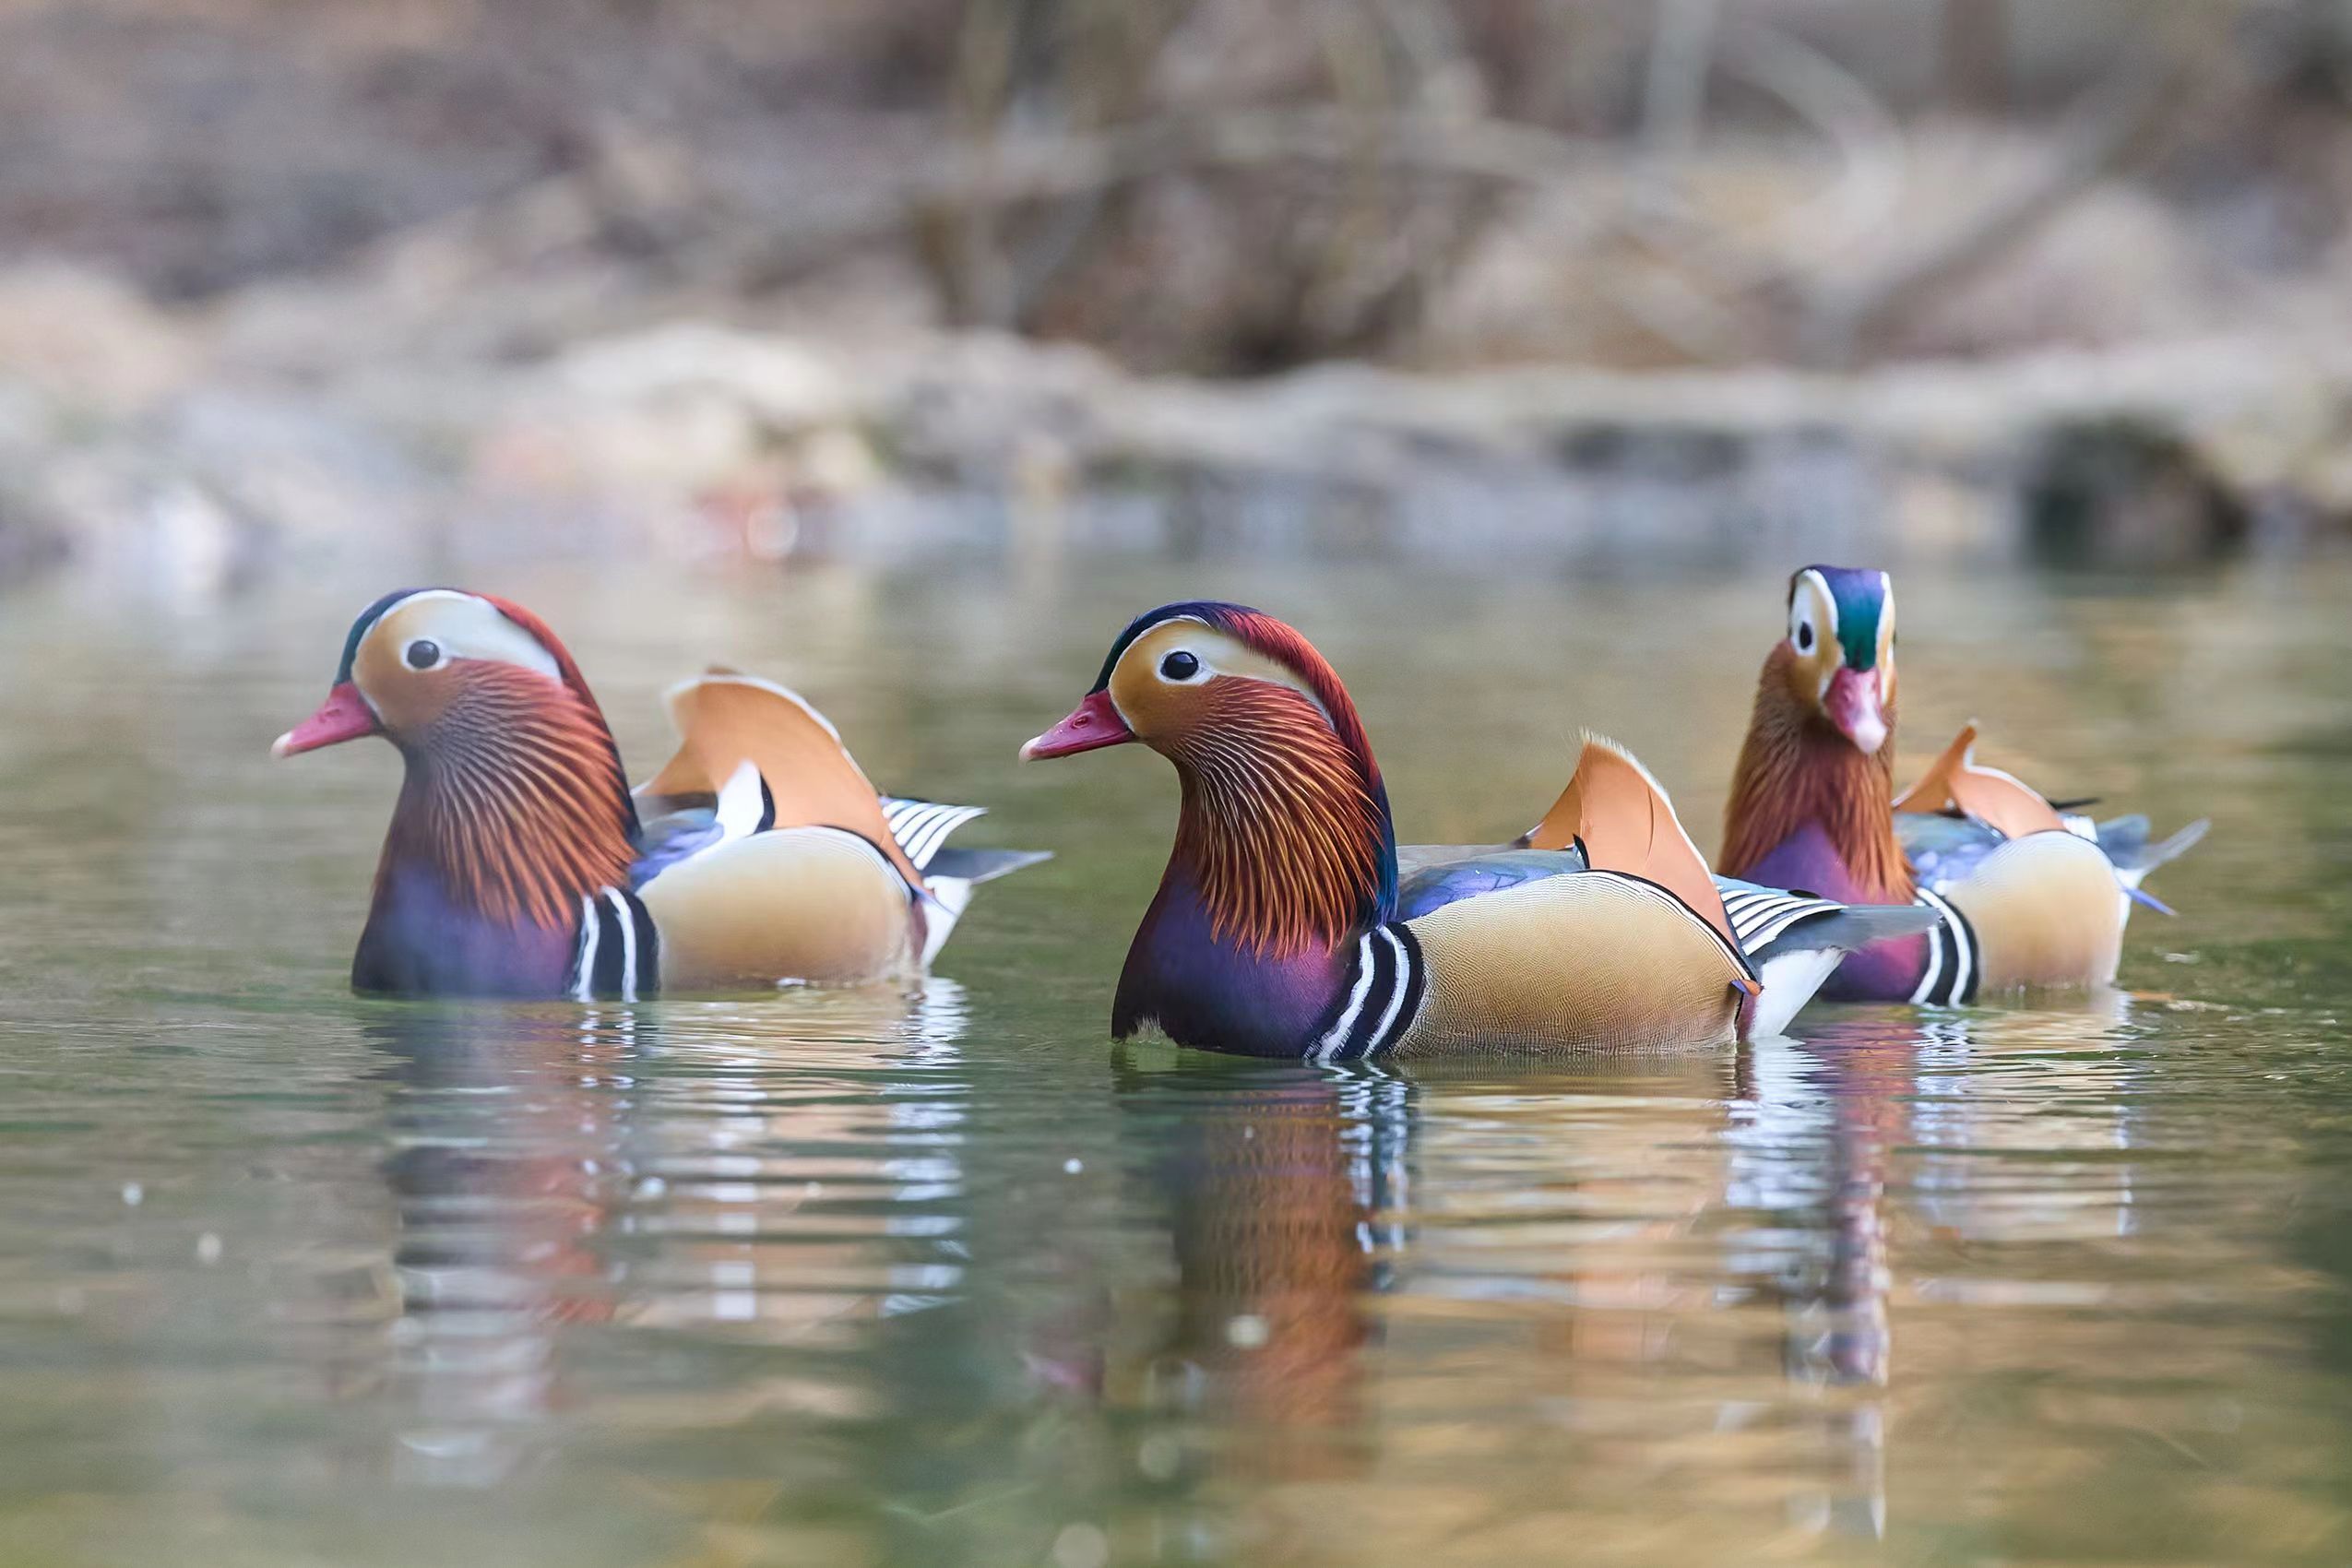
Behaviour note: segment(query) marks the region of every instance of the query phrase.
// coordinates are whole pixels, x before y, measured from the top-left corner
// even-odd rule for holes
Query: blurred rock
[[[2021,481],[2019,497],[2028,552],[2040,563],[2073,567],[2136,567],[2189,565],[2207,561],[2244,545],[2250,530],[2250,507],[2180,434],[2124,418],[2061,423],[2037,436]]]
[[[946,549],[1022,553],[1084,548],[1304,553],[1341,550],[1414,559],[1503,559],[1585,565],[1776,561],[1791,552],[2051,558],[2108,566],[2175,563],[2256,537],[2275,542],[2345,517],[2344,434],[2352,428],[2352,347],[2250,336],[2149,347],[1895,365],[1847,376],[1769,369],[1633,373],[1526,368],[1431,374],[1339,364],[1242,384],[1132,374],[1095,351],[992,334],[856,334],[847,344],[692,321],[588,338],[527,362],[380,355],[338,377],[288,370],[279,342],[257,364],[174,315],[131,313],[143,350],[103,375],[66,355],[0,381],[0,451],[14,455],[6,524],[20,563],[41,540],[111,574],[153,555],[148,576],[168,592],[211,592],[282,560],[469,558],[559,552],[769,560],[809,552],[910,557]]]

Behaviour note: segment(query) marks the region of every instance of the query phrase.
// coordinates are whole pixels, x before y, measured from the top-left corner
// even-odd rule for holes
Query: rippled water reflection
[[[1014,768],[1011,745],[1065,707],[1128,608],[1203,586],[1292,609],[1359,689],[1410,837],[1503,831],[1549,796],[1575,723],[1608,722],[1710,820],[1774,606],[1732,585],[1452,587],[1339,576],[1313,587],[1145,569],[1026,578],[505,583],[565,629],[640,766],[660,745],[650,694],[675,671],[719,655],[774,671],[822,700],[885,782],[995,804],[975,837],[1059,849],[1055,864],[991,889],[925,988],[617,1008],[428,1008],[351,1001],[339,987],[394,771],[381,751],[272,767],[260,752],[323,682],[341,621],[372,585],[120,618],[60,596],[11,600],[0,626],[1,786],[0,983],[0,1562],[681,1563],[2341,1562],[2352,1551],[2352,1081],[2346,939],[2343,572],[2133,590],[2011,580],[1907,589],[1906,719],[1921,753],[1980,706],[2039,778],[2218,822],[2212,841],[2164,882],[2183,919],[2133,921],[2122,995],[2015,1012],[1831,1011],[1734,1058],[1326,1072],[1106,1044],[1099,1030],[1118,956],[1163,854],[1172,790],[1148,757]],[[1452,630],[1393,656],[1412,614]]]

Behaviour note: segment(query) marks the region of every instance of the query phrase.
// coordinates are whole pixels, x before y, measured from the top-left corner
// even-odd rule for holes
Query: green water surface
[[[0,1564],[1281,1564],[1906,1562],[2338,1564],[2352,1559],[2352,569],[2250,565],[2149,585],[2001,576],[1903,579],[1903,741],[1918,761],[1978,717],[1987,756],[2053,791],[2215,826],[2206,845],[2154,884],[2182,915],[2133,918],[2120,994],[2013,1011],[1823,1010],[1735,1057],[1324,1072],[1107,1041],[1110,990],[1172,830],[1173,776],[1141,748],[1024,766],[1015,747],[1068,709],[1129,614],[1171,597],[1242,596],[1294,620],[1331,656],[1363,707],[1408,841],[1502,837],[1550,802],[1584,725],[1633,744],[1709,848],[1760,658],[1782,628],[1779,581],[1653,582],[1034,560],[1020,567],[497,574],[474,582],[535,607],[567,636],[640,775],[665,754],[659,688],[713,658],[787,680],[823,706],[885,787],[991,806],[963,841],[1052,849],[1054,862],[984,890],[926,989],[612,1007],[434,1008],[352,1000],[343,980],[398,766],[377,742],[273,764],[267,745],[323,694],[350,616],[390,582],[286,583],[216,600],[149,603],[59,584],[0,601]]]

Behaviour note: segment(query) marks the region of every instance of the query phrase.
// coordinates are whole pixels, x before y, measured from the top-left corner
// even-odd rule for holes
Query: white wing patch
[[[740,763],[717,797],[715,816],[721,832],[720,844],[749,837],[773,824],[773,799],[756,765],[748,759]]]

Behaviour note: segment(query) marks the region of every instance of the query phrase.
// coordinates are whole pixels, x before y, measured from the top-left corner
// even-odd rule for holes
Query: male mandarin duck
[[[1068,717],[1022,748],[1024,758],[1059,757],[1140,740],[1173,763],[1182,788],[1178,829],[1167,873],[1133,944],[1117,992],[1111,1032],[1122,1039],[1153,1027],[1182,1045],[1325,1063],[1386,1053],[1704,1047],[1780,1029],[1846,950],[1931,923],[1917,909],[1862,910],[1727,884],[1759,901],[1756,920],[1739,929],[1659,788],[1631,756],[1606,741],[1587,739],[1572,783],[1546,821],[1569,826],[1568,848],[1396,848],[1382,778],[1356,709],[1334,671],[1296,630],[1265,613],[1224,602],[1168,604],[1135,620],[1115,642],[1092,689]]]
[[[1846,960],[1823,992],[1830,998],[1950,1004],[2029,988],[2100,985],[2113,980],[2131,901],[2165,907],[2139,890],[2146,873],[2183,853],[2204,835],[2203,819],[2155,844],[2144,815],[2097,822],[2064,811],[2009,774],[1974,762],[1975,727],[1967,727],[1916,785],[1897,796],[1892,785],[1896,695],[1895,600],[1888,573],[1812,565],[1791,577],[1787,636],[1766,657],[1728,804],[1720,872],[1851,900],[1922,903],[1939,915],[1932,932],[1883,942]]]
[[[773,683],[719,669],[667,694],[681,746],[658,776],[632,794],[612,737],[579,668],[543,622],[514,603],[467,591],[426,588],[386,594],[353,623],[327,699],[272,748],[280,757],[376,734],[398,747],[406,767],[351,974],[356,991],[395,994],[637,1000],[661,992],[721,991],[795,981],[846,985],[919,974],[940,948],[978,884],[1046,857],[1019,851],[944,849],[944,837],[982,810],[882,796],[869,782],[830,724],[797,695]]]

